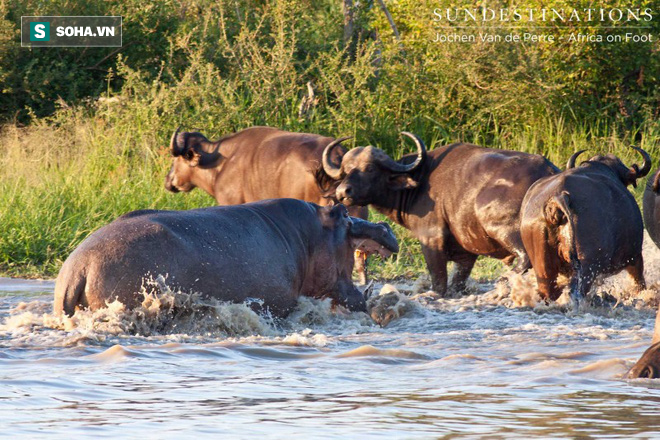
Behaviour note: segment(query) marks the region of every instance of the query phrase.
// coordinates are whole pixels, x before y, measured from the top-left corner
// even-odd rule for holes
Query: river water
[[[660,384],[650,380],[627,381],[622,377],[651,342],[655,313],[653,305],[660,278],[660,251],[645,242],[646,274],[650,288],[637,298],[628,293],[629,281],[624,274],[605,280],[597,289],[599,296],[573,312],[561,303],[549,306],[537,303],[531,277],[511,277],[509,283],[471,284],[469,292],[457,298],[435,299],[423,293],[423,283],[377,286],[372,305],[390,304],[397,317],[383,329],[365,315],[333,310],[327,302],[303,300],[295,313],[281,323],[257,316],[246,306],[204,302],[194,296],[172,295],[148,299],[140,310],[127,312],[117,302],[105,311],[81,313],[65,321],[50,315],[54,282],[0,279],[0,436],[37,438],[47,434],[54,437],[178,438],[191,435],[236,438],[268,437],[273,438],[484,438],[660,438]]]

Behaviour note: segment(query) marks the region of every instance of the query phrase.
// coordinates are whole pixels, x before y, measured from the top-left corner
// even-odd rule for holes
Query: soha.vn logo
[[[50,41],[50,22],[30,22],[30,41]]]

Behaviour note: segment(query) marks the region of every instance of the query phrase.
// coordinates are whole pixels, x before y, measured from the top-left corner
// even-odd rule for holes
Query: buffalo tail
[[[580,264],[578,257],[577,246],[575,239],[575,226],[572,212],[569,205],[570,201],[568,191],[563,191],[560,195],[551,197],[546,204],[544,210],[545,219],[548,224],[556,226],[558,228],[565,224],[565,232],[569,236],[563,236],[564,240],[559,241],[565,246],[569,249],[564,249],[563,255],[569,261],[575,270],[579,270]]]

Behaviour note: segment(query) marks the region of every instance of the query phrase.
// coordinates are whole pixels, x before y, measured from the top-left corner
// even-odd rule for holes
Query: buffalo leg
[[[547,278],[539,276],[538,271],[536,277],[537,281],[538,289],[540,295],[546,302],[551,301],[555,301],[561,296],[562,292],[557,283],[557,274],[551,275],[553,274],[546,274],[552,276]]]
[[[534,262],[534,269],[537,281],[538,292],[544,301],[555,301],[562,295],[562,289],[558,286],[557,281],[559,274],[559,267],[552,262],[554,261],[545,261],[539,258],[539,261]]]
[[[368,254],[362,252],[356,249],[354,258],[355,262],[354,267],[358,277],[358,281],[360,285],[366,285],[368,280],[367,263]],[[368,220],[369,214],[368,207],[364,206],[349,206],[347,209],[350,216],[360,218],[364,220]]]
[[[454,258],[455,266],[454,272],[452,278],[452,288],[457,292],[462,292],[465,288],[466,282],[470,274],[477,259],[477,255],[471,254],[467,252]]]
[[[447,258],[443,250],[436,249],[422,243],[422,251],[425,258],[426,264],[432,280],[432,289],[441,296],[445,296],[447,289]]]
[[[640,291],[646,288],[645,278],[643,273],[644,271],[644,267],[643,258],[641,254],[636,258],[635,258],[633,263],[625,268],[625,269],[633,279],[637,291]]]
[[[497,238],[501,245],[510,252],[515,259],[516,264],[513,270],[515,273],[522,274],[529,270],[532,266],[530,259],[524,247],[522,240],[518,231],[506,233],[502,236],[498,229],[492,232],[494,237]],[[509,264],[510,260],[508,258],[504,263]],[[502,237],[497,237],[499,235]]]
[[[517,255],[516,264],[515,268],[513,269],[515,273],[519,274],[523,274],[526,272],[532,267],[530,259],[526,252],[523,251]]]
[[[366,265],[368,254],[356,249],[355,254],[354,262],[355,260],[354,268],[358,276],[358,283],[361,285],[367,285],[367,263]]]

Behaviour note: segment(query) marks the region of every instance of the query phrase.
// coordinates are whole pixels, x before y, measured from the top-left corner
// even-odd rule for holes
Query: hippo
[[[656,342],[645,351],[642,356],[628,373],[627,376],[632,379],[639,378],[644,378],[655,379],[660,378],[660,342]]]
[[[349,216],[346,208],[341,204],[325,207],[295,199],[273,199],[240,205],[220,206],[182,211],[141,210],[129,213],[91,234],[67,258],[57,278],[53,306],[55,315],[73,315],[77,309],[98,310],[116,299],[131,309],[141,304],[144,293],[158,293],[158,287],[144,281],[161,275],[173,291],[193,292],[223,301],[242,303],[253,299],[274,317],[284,317],[296,307],[298,297],[331,298],[334,304],[343,306],[352,311],[366,311],[365,299],[351,280],[354,249],[378,253],[384,258],[398,251],[398,244],[390,227]]]

